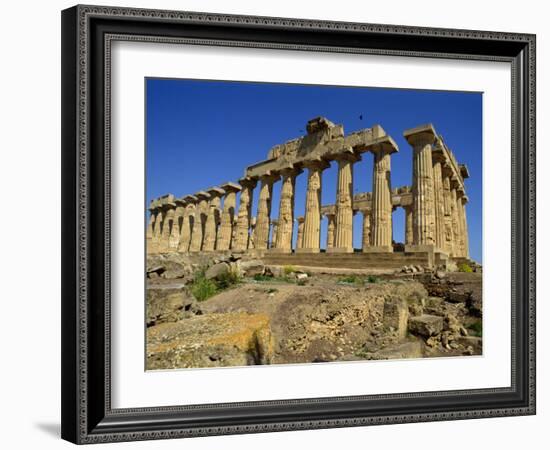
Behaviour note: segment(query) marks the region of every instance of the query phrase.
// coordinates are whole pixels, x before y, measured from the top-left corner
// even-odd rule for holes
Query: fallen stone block
[[[408,320],[408,327],[411,332],[415,334],[420,335],[424,337],[428,337],[436,335],[440,333],[443,329],[444,322],[443,317],[424,314],[424,315],[412,317]]]

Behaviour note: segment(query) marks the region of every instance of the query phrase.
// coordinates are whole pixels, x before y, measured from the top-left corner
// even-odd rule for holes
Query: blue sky
[[[470,201],[467,206],[471,258],[482,262],[482,93],[286,84],[164,79],[146,79],[146,202],[167,193],[182,196],[228,181],[236,181],[242,177],[247,166],[265,159],[270,147],[305,134],[307,120],[323,115],[333,122],[343,125],[345,133],[379,124],[399,145],[399,153],[392,155],[391,184],[395,187],[412,184],[412,150],[403,137],[403,130],[430,122],[455,154],[458,161],[467,165],[471,176],[465,183]],[[372,191],[372,155],[367,152],[354,168],[354,192]],[[333,163],[323,174],[322,204],[335,203],[337,166]],[[296,216],[304,214],[306,178],[305,173],[298,177],[296,187]],[[399,207],[393,214],[394,240],[404,242],[404,211]],[[354,217],[354,247],[361,247],[361,214]],[[277,218],[281,183],[275,183],[271,217]],[[253,210],[255,216],[259,187],[255,190]],[[327,226],[323,220],[322,228],[323,246]]]

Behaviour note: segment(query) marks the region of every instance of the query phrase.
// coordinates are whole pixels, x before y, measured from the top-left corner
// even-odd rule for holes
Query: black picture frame
[[[62,12],[62,437],[75,444],[353,426],[535,414],[535,36],[530,34],[444,29],[263,17],[242,16],[78,5]],[[512,359],[511,387],[500,388],[343,397],[128,409],[112,409],[110,397],[110,152],[109,129],[110,69],[110,42],[118,39],[157,42],[192,42],[200,44],[391,55],[510,62],[512,67],[512,193]]]

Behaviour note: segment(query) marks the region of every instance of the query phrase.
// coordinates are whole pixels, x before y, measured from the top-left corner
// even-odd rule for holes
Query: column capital
[[[330,167],[330,163],[322,159],[318,158],[319,159],[313,159],[305,161],[302,163],[303,167],[304,167],[311,170],[322,170],[326,169]]]
[[[183,207],[187,206],[187,201],[183,198],[176,198],[175,201],[176,206],[183,206]]]
[[[279,180],[280,179],[280,175],[278,172],[274,171],[269,171],[264,174],[258,177],[261,182],[269,183],[272,183]]]
[[[238,192],[242,190],[242,187],[239,185],[235,183],[231,182],[227,182],[221,185],[219,187],[225,191],[225,194],[227,194],[231,192]]]
[[[303,223],[305,221],[305,217],[303,216],[299,216],[301,217],[297,217],[295,220],[298,224]]]
[[[211,198],[212,199],[223,196],[225,194],[225,190],[219,187],[215,186],[206,190],[207,193],[210,194]]]
[[[392,154],[398,152],[399,150],[398,146],[394,140],[389,136],[387,135],[376,139],[369,145],[367,149],[372,153],[385,154]]]
[[[469,171],[466,165],[464,164],[459,164],[460,175],[461,175],[463,179],[466,179],[470,177]]]
[[[405,130],[403,135],[409,144],[414,147],[425,147],[423,146],[434,144],[436,140],[437,136],[434,128],[432,124],[421,125],[417,127]]]
[[[195,204],[197,203],[198,199],[195,195],[186,195],[186,196],[182,198],[187,202],[188,205]]]
[[[204,191],[200,191],[195,194],[195,195],[199,201],[204,200],[209,200],[211,196],[210,194]]]
[[[283,168],[279,171],[281,176],[296,176],[302,173],[303,171],[302,169],[292,164],[289,164],[289,165]]]
[[[361,156],[355,152],[351,146],[344,146],[344,147],[334,152],[329,153],[329,157],[336,161],[345,161],[356,162],[361,160]]]
[[[254,189],[257,184],[257,178],[255,177],[244,177],[238,180],[238,181],[240,185],[244,188],[250,188]]]

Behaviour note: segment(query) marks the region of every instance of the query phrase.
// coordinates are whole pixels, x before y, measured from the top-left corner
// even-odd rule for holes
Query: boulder
[[[244,276],[248,277],[252,277],[256,275],[263,275],[265,267],[263,262],[260,260],[249,260],[247,261],[240,261],[240,268]]]
[[[220,262],[220,263],[215,264],[208,268],[205,273],[205,278],[208,279],[217,279],[226,275],[230,272],[230,265],[224,262]]]
[[[166,279],[176,279],[183,278],[189,273],[182,267],[174,267],[174,268],[167,270],[162,273],[162,277]]]
[[[149,288],[146,293],[146,320],[147,326],[152,326],[156,324],[167,322],[174,322],[197,312],[198,308],[195,299],[188,293],[186,289],[171,289],[161,288],[157,289]]]
[[[370,360],[406,359],[409,358],[419,358],[423,357],[422,344],[421,340],[417,340],[408,342],[393,344],[375,352],[367,352],[364,354],[364,358]]]
[[[412,317],[409,319],[408,324],[409,330],[413,333],[424,337],[428,337],[436,335],[440,333],[443,329],[443,317],[424,314],[424,315]]]
[[[172,323],[164,323],[147,329],[147,370],[186,368],[235,366],[241,366],[271,363],[274,351],[274,344],[269,319],[266,314],[225,313],[195,316]]]

